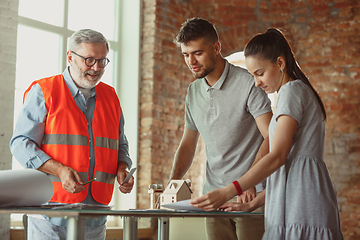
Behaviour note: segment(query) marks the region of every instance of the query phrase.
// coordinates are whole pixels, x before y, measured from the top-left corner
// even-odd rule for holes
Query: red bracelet
[[[234,185],[237,191],[239,197],[243,192],[239,183],[237,182],[239,181],[235,181],[231,183],[235,184]]]

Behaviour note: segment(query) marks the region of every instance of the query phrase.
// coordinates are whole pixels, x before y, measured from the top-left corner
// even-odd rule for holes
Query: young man
[[[174,41],[181,49],[185,62],[197,80],[191,83],[187,91],[185,111],[185,127],[183,136],[174,158],[174,163],[170,179],[181,179],[186,173],[191,165],[200,133],[206,146],[206,179],[203,189],[203,193],[226,186],[247,172],[252,165],[269,151],[268,126],[272,115],[270,101],[265,93],[260,89],[256,88],[252,77],[246,70],[228,63],[221,55],[221,47],[215,27],[209,22],[200,18],[193,18],[185,22]],[[263,219],[232,219],[206,218],[206,225],[207,239],[261,239],[264,231]],[[250,201],[256,197],[256,190],[252,189],[238,197],[238,201]],[[263,186],[257,186],[259,192],[263,191]]]
[[[121,184],[128,173],[125,169],[131,167],[132,162],[128,153],[128,145],[124,130],[124,120],[119,101],[114,89],[100,81],[106,66],[109,62],[107,55],[109,51],[108,42],[101,33],[88,29],[75,32],[70,39],[67,54],[69,67],[61,74],[35,81],[24,93],[24,104],[19,116],[10,145],[11,152],[19,162],[26,168],[38,169],[48,174],[54,184],[54,194],[49,204],[60,203],[70,204],[75,203],[98,204],[108,205],[112,196],[115,178]],[[66,239],[66,220],[62,218],[50,218],[39,216],[30,216],[28,220],[28,239]],[[105,239],[106,231],[106,217],[86,221],[86,239]],[[134,181],[132,177],[129,182],[120,186],[120,192],[129,193],[133,187]],[[94,178],[97,180],[87,184],[82,184]]]

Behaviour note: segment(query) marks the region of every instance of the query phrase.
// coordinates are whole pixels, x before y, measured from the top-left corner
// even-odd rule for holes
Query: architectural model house
[[[190,199],[191,199],[191,196],[192,192],[190,188],[191,184],[190,180],[171,180],[167,187],[166,187],[164,191],[160,196],[160,205],[172,203],[179,201]]]
[[[159,207],[159,198],[161,194],[162,194],[164,190],[164,186],[161,184],[152,184],[150,185],[149,186],[148,192],[150,195],[150,209],[158,209]]]

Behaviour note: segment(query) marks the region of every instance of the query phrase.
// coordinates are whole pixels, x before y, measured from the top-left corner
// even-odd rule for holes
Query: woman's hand
[[[222,188],[211,191],[204,195],[198,198],[191,201],[190,200],[190,205],[202,209],[206,211],[212,211],[216,210],[221,206],[227,201],[236,195],[236,190],[234,186],[230,185],[226,187]]]

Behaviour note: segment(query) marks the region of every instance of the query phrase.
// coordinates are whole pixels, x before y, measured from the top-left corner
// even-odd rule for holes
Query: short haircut
[[[70,51],[75,51],[81,43],[104,43],[106,46],[108,52],[109,50],[109,44],[106,38],[101,33],[91,29],[83,29],[73,33],[69,40],[68,49]]]
[[[189,19],[183,23],[181,28],[178,34],[174,40],[173,41],[178,47],[182,44],[187,45],[190,41],[197,40],[201,38],[205,39],[207,42],[214,43],[219,41],[219,39],[217,31],[214,25],[208,21],[201,18],[191,18],[193,19]]]

